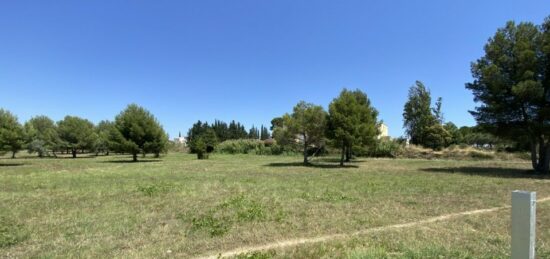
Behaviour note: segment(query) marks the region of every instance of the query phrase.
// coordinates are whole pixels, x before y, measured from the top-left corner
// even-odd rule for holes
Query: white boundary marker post
[[[512,197],[511,234],[512,235],[511,240],[512,244],[511,249],[511,259],[535,259],[535,238],[536,216],[536,192],[520,191],[512,191]]]

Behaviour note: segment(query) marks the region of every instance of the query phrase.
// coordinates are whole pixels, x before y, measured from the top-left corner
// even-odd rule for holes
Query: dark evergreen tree
[[[116,116],[115,121],[115,126],[118,133],[114,139],[117,143],[117,147],[122,151],[130,153],[133,157],[133,161],[137,161],[137,154],[153,153],[157,156],[166,151],[168,143],[168,137],[161,125],[151,113],[142,107],[135,104],[130,104],[126,109]]]
[[[513,140],[527,139],[530,144],[532,166],[537,172],[548,173],[550,168],[550,108],[550,16],[545,19],[542,25],[538,26],[531,23],[520,23],[508,22],[505,27],[499,29],[484,47],[485,55],[472,64],[472,74],[474,81],[466,84],[466,88],[472,91],[476,102],[481,104],[471,112],[480,125],[498,136]]]
[[[259,139],[260,137],[260,131],[254,126],[252,126],[249,131],[248,138],[251,139]]]
[[[376,142],[376,138],[379,134],[377,117],[378,113],[376,109],[372,107],[370,101],[365,93],[359,90],[351,91],[344,89],[337,98],[332,101],[329,106],[328,134],[341,149],[341,156],[340,165],[344,166],[344,159],[349,160],[354,146],[363,146],[372,145]]]
[[[261,126],[260,135],[260,139],[263,140],[269,139],[271,137],[269,132],[267,128],[262,125]]]
[[[66,116],[65,118],[57,123],[58,131],[62,146],[67,149],[71,151],[73,158],[76,158],[78,150],[90,150],[93,148],[93,144],[97,136],[94,131],[94,127],[93,123],[86,119],[74,116]]]

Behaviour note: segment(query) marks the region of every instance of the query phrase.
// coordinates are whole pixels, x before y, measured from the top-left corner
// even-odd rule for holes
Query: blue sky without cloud
[[[103,119],[113,119],[128,103],[137,103],[147,108],[155,115],[172,137],[184,132],[197,120],[238,120],[248,126],[269,125],[271,119],[289,111],[300,99],[326,106],[345,87],[365,91],[389,128],[392,136],[402,136],[402,111],[409,87],[417,80],[421,80],[431,89],[433,97],[442,97],[445,118],[460,126],[476,124],[468,112],[475,106],[471,94],[463,86],[471,80],[470,63],[481,56],[487,39],[508,20],[528,21],[540,24],[550,13],[548,1],[472,1],[380,1],[299,1],[293,0],[259,1],[255,0],[217,1],[205,0],[195,1],[0,1],[0,107],[12,111],[23,121],[41,113],[59,121],[66,115],[77,115],[97,122]]]

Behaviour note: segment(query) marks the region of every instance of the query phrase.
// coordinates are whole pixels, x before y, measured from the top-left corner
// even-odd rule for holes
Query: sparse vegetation
[[[0,211],[9,216],[8,231],[10,245],[0,248],[0,257],[114,257],[163,257],[169,249],[173,257],[189,257],[212,255],[228,250],[290,239],[315,237],[329,234],[350,233],[362,229],[415,221],[445,214],[509,204],[510,192],[515,189],[534,190],[540,198],[550,196],[549,179],[530,173],[530,163],[522,160],[499,160],[499,155],[489,160],[356,159],[343,168],[338,166],[339,157],[314,158],[309,166],[303,166],[300,156],[266,156],[217,154],[206,161],[198,161],[194,155],[172,153],[160,159],[149,159],[139,163],[129,163],[129,155],[92,156],[75,159],[40,159],[31,154],[12,160],[8,154],[0,160]],[[320,244],[302,245],[288,249],[247,253],[240,256],[259,257],[347,257],[368,255],[398,258],[440,256],[505,257],[509,247],[508,211],[503,210],[482,216],[466,217],[431,225],[331,241]],[[550,232],[546,231],[550,213],[550,204],[543,203],[539,206],[538,251],[540,256],[550,254]]]

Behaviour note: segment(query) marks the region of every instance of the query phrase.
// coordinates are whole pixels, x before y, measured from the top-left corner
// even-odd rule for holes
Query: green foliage
[[[120,151],[127,152],[133,155],[133,160],[137,162],[137,154],[153,153],[157,156],[161,153],[165,152],[167,148],[168,138],[162,127],[151,113],[145,109],[135,104],[129,104],[126,109],[116,116],[115,121],[116,132],[111,131],[111,140],[116,142],[116,148]]]
[[[23,241],[27,239],[29,235],[28,231],[24,227],[23,225],[18,223],[11,217],[4,215],[0,215],[0,248],[11,246]]]
[[[195,134],[190,139],[189,143],[190,151],[196,153],[198,159],[208,159],[209,154],[215,150],[218,140],[215,131],[211,128],[207,127],[204,131],[199,134]]]
[[[446,143],[445,140],[448,134],[440,125],[443,121],[441,109],[441,98],[439,98],[434,108],[431,108],[431,93],[422,82],[416,81],[415,85],[411,86],[409,90],[408,99],[404,106],[403,116],[406,133],[410,138],[410,143],[427,147],[438,149],[444,147]]]
[[[340,163],[342,166],[344,162],[344,154],[347,154],[349,160],[354,146],[366,146],[375,144],[378,133],[378,120],[377,122],[378,111],[372,107],[370,101],[365,93],[359,90],[351,91],[344,89],[339,96],[332,101],[329,106],[328,133],[329,137],[333,139],[338,146],[342,148],[342,157]]]
[[[107,155],[109,154],[109,151],[116,149],[116,142],[115,144],[112,137],[113,131],[117,130],[114,123],[106,120],[104,120],[99,122],[95,129],[95,134],[96,132],[97,137],[94,142],[93,148],[96,154],[101,152]]]
[[[222,236],[229,232],[231,228],[235,223],[244,222],[259,222],[271,220],[276,221],[281,221],[284,216],[284,213],[274,206],[269,206],[250,198],[242,194],[234,196],[212,208],[205,213],[191,218],[191,231],[205,231],[212,237]],[[185,216],[178,217],[183,220],[187,220]]]
[[[327,115],[323,108],[320,106],[300,101],[293,109],[293,113],[289,115],[283,116],[285,124],[289,134],[298,138],[303,156],[304,164],[307,164],[309,155],[307,151],[311,146],[316,147],[322,147],[324,144],[324,137],[326,129],[326,119]]]
[[[8,111],[0,108],[0,151],[8,151],[12,152],[12,158],[14,158],[16,153],[21,150],[24,144],[25,137],[23,128],[18,121],[17,117]]]
[[[197,217],[192,219],[192,231],[202,230],[206,231],[211,237],[222,236],[226,234],[231,229],[231,224],[227,218],[221,217],[217,217],[213,214],[209,213],[209,214]]]
[[[255,127],[253,125],[249,131],[248,138],[251,139],[259,139],[260,137],[260,131]]]
[[[472,64],[471,70],[474,81],[466,84],[466,88],[472,91],[475,101],[481,104],[471,112],[479,124],[498,136],[515,140],[524,138],[530,142],[534,169],[541,172],[549,172],[550,163],[550,146],[549,142],[550,128],[547,123],[550,118],[550,80],[550,25],[550,17],[548,17],[540,27],[530,23],[520,23],[508,22],[505,27],[499,29],[489,40],[485,46],[485,55]]]
[[[261,140],[265,140],[270,138],[270,134],[267,128],[262,125],[261,124],[260,134],[260,138]]]
[[[264,141],[251,139],[239,139],[237,140],[227,140],[221,143],[216,146],[216,152],[226,154],[245,154],[268,155],[279,155],[285,153],[282,147],[281,147],[275,143],[274,144],[266,145]]]
[[[96,136],[94,130],[94,125],[90,121],[74,116],[66,116],[63,120],[58,122],[57,124],[59,136],[61,140],[61,146],[70,149],[72,152],[73,158],[76,158],[77,150],[91,149],[95,140]]]
[[[402,146],[398,141],[387,138],[382,138],[377,140],[376,144],[367,150],[367,155],[371,157],[390,157],[392,158],[397,157],[398,153],[399,153]]]
[[[451,133],[450,135],[441,124],[437,123],[426,128],[424,132],[424,141],[423,146],[436,150],[440,150],[445,147],[451,142],[452,138]]]
[[[50,150],[55,157],[55,150],[59,148],[61,140],[60,140],[55,122],[46,116],[37,116],[32,118],[24,124],[27,145],[27,149],[29,153],[37,153],[39,157],[47,156],[50,155]]]

